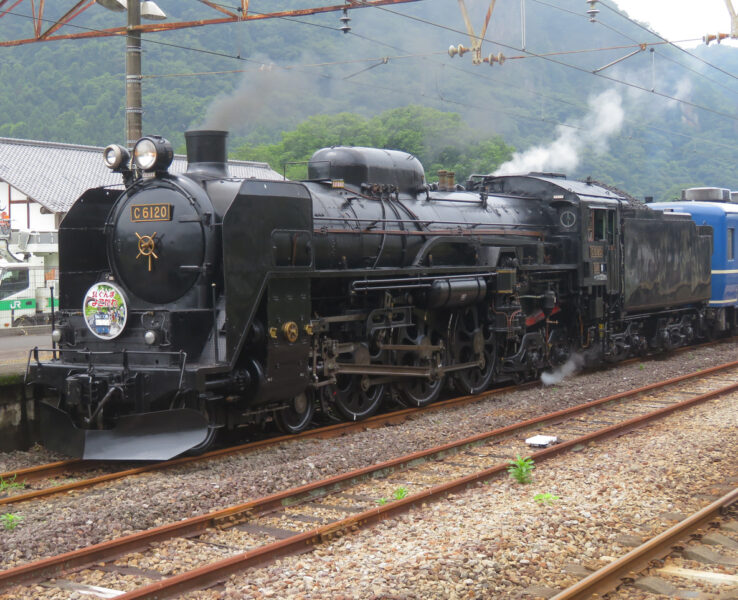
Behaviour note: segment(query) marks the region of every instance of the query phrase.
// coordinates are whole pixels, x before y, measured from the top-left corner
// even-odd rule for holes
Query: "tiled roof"
[[[0,137],[0,179],[53,212],[66,212],[77,198],[88,188],[122,184],[121,175],[113,173],[103,165],[102,148],[87,146],[6,138]],[[281,181],[282,176],[263,162],[228,161],[230,176],[237,178],[255,178]],[[186,157],[177,154],[169,171],[184,174],[187,165]]]

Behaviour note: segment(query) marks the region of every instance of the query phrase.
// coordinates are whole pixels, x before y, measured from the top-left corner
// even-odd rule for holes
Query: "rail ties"
[[[704,581],[714,585],[738,586],[738,575],[721,573],[711,568],[716,565],[729,566],[734,568],[738,566],[738,487],[719,499],[619,558],[554,596],[551,600],[581,600],[608,593],[608,598],[618,599],[620,590],[629,598],[633,587],[645,592],[675,597],[699,597],[700,586]],[[690,564],[689,569],[679,565],[683,562]]]
[[[674,385],[689,378],[669,380],[667,389],[658,393],[656,385],[620,394],[409,455],[205,515],[0,572],[0,587],[5,588],[45,578],[65,576],[64,585],[88,586],[93,584],[122,593],[121,599],[167,597],[204,587],[247,567],[268,563],[279,557],[310,550],[314,546],[403,513],[413,507],[445,498],[449,494],[506,475],[510,460],[517,455],[529,456],[539,463],[592,441],[623,433],[679,410],[738,390],[738,382],[725,387],[713,370],[696,375],[708,390],[685,400],[668,400]],[[560,437],[560,443],[531,452],[524,440],[538,430]],[[642,394],[647,390],[650,398],[644,404]],[[10,592],[24,593],[19,587]]]

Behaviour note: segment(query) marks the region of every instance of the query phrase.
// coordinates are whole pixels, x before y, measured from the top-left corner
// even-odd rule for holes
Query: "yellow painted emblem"
[[[292,321],[283,324],[282,331],[284,336],[291,344],[297,341],[299,334],[299,329],[296,323]]]
[[[148,258],[148,271],[152,272],[152,257],[157,260],[159,256],[155,253],[155,249],[156,239],[155,241],[156,231],[150,236],[146,235],[142,236],[136,232],[136,236],[138,237],[138,252],[136,259],[143,256]]]

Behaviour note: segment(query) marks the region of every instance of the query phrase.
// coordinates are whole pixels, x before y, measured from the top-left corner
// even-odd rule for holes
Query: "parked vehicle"
[[[45,257],[30,255],[27,259],[16,262],[5,260],[0,260],[0,328],[48,324],[51,320],[52,287],[55,295],[58,289],[57,268],[47,268]],[[58,308],[58,298],[54,297],[54,306]]]

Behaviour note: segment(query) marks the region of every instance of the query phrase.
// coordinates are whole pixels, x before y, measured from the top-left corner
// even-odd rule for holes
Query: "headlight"
[[[60,342],[63,336],[63,334],[62,330],[58,329],[54,329],[51,334],[52,341],[56,343]]]
[[[173,151],[170,142],[159,136],[147,136],[139,140],[135,145],[133,151],[133,159],[136,166],[143,171],[155,171],[159,172],[164,171],[168,168],[173,159]]]
[[[104,162],[107,167],[112,170],[117,170],[128,165],[130,158],[130,154],[127,149],[117,144],[113,144],[106,147],[103,153]]]
[[[144,340],[147,345],[153,345],[156,341],[157,337],[156,332],[152,330],[149,330],[145,332],[144,336]]]

